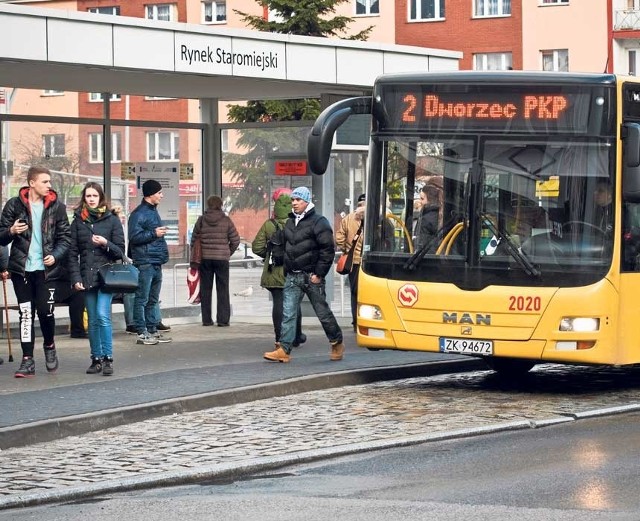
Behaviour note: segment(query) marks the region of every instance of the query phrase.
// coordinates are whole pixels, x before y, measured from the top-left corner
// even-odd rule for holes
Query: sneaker
[[[86,370],[86,374],[97,374],[102,372],[103,368],[102,361],[100,358],[96,358],[92,357],[92,361],[90,367]]]
[[[264,353],[263,358],[270,361],[285,363],[289,362],[291,358],[277,342],[276,344],[276,349],[273,351]]]
[[[125,330],[127,334],[136,335],[138,334],[136,326],[130,325],[128,326],[126,326],[126,330]]]
[[[157,330],[160,331],[168,332],[171,331],[171,326],[165,325],[161,322],[157,325]]]
[[[49,347],[45,346],[44,348],[45,360],[46,368],[48,372],[53,372],[57,370],[59,365],[55,344]]]
[[[341,342],[336,342],[331,344],[331,348],[330,359],[332,361],[339,361],[343,359],[344,349],[344,344]]]
[[[75,331],[70,333],[70,338],[79,339],[84,339],[88,338],[88,334],[86,332],[82,331]]]
[[[15,378],[22,378],[31,377],[35,376],[35,363],[33,358],[28,358],[26,357],[22,359],[21,364],[19,368],[15,373]]]
[[[170,337],[165,336],[158,332],[154,332],[156,333],[150,333],[151,337],[157,340],[157,343],[168,343],[172,342],[172,338]]]
[[[109,376],[113,375],[113,359],[105,356],[103,359],[103,367],[102,374],[105,376]]]
[[[149,345],[154,345],[159,343],[158,339],[154,337],[147,333],[142,333],[144,334],[138,334],[136,343],[138,344]]]
[[[299,347],[300,345],[305,343],[307,339],[307,336],[303,333],[301,333],[299,337],[293,341],[295,342],[292,343],[292,347]]]

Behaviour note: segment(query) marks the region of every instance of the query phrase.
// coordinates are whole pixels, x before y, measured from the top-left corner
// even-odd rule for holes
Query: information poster
[[[165,237],[165,239],[168,245],[179,245],[179,162],[174,162],[169,163],[161,162],[136,163],[136,184],[139,196],[142,196],[142,186],[146,180],[154,179],[159,182],[162,187],[163,198],[158,207],[158,211],[163,222],[169,229]]]
[[[194,227],[197,220],[202,213],[202,206],[200,201],[186,201],[187,208],[187,243],[191,245],[191,240]]]

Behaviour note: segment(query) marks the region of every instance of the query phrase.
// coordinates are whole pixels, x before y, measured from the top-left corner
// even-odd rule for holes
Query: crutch
[[[8,357],[9,362],[13,362],[13,358],[11,340],[10,326],[9,319],[9,312],[7,295],[6,282],[6,278],[2,277],[4,302],[5,319],[7,334],[8,349],[9,353],[9,359]]]

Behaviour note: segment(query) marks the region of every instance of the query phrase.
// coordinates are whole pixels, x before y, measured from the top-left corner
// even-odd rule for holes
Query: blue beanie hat
[[[291,198],[293,199],[297,198],[303,200],[308,203],[312,202],[311,201],[311,194],[308,188],[307,188],[303,186],[301,187],[295,188],[291,194]]]

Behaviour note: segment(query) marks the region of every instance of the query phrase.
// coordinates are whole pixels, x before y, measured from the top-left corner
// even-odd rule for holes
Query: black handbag
[[[101,266],[99,270],[100,290],[105,293],[132,293],[136,291],[138,287],[139,275],[139,271],[132,263],[108,263]]]

